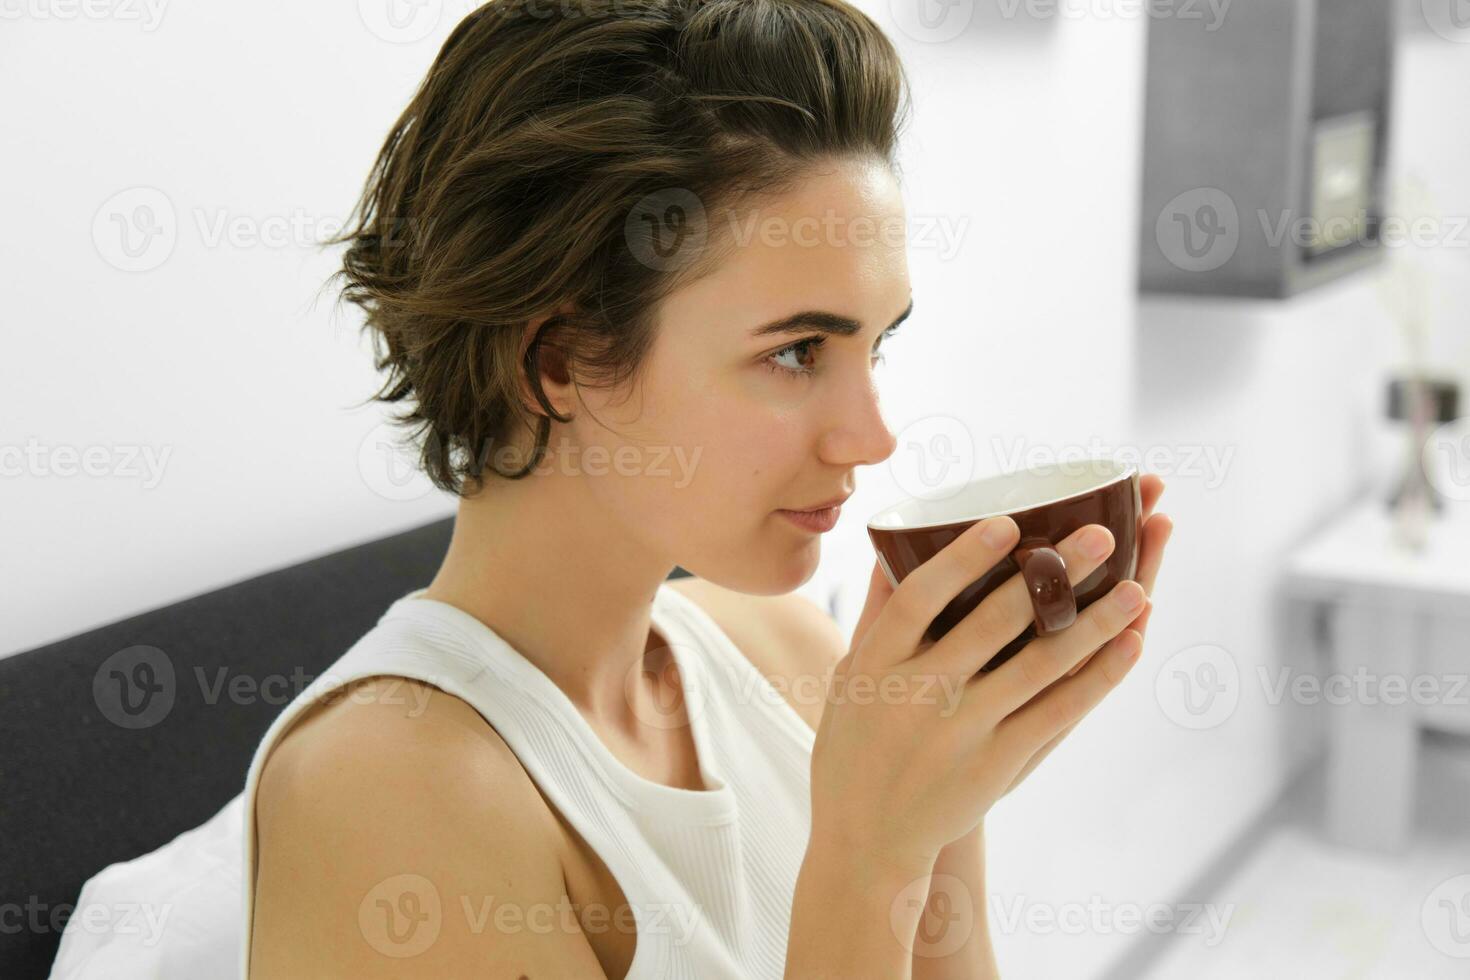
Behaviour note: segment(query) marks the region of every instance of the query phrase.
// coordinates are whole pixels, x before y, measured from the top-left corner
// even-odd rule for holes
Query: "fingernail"
[[[1007,521],[996,519],[989,522],[981,534],[982,541],[987,545],[997,549],[1007,543],[1010,531]]]
[[[1131,611],[1140,607],[1146,598],[1141,586],[1134,582],[1130,581],[1114,592],[1113,597],[1117,605],[1124,611]]]
[[[1107,551],[1110,545],[1109,535],[1101,529],[1093,529],[1086,534],[1081,543],[1082,550],[1087,557],[1095,559],[1101,558]]]

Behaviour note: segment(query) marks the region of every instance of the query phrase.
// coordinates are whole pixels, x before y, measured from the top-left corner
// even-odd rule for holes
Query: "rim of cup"
[[[967,522],[973,523],[992,517],[1016,513],[1088,495],[1131,477],[1138,471],[1137,464],[1102,456],[1042,464],[979,477],[960,486],[940,501],[908,496],[882,508],[868,519],[867,528],[878,531],[908,531]],[[1043,481],[1057,481],[1050,495],[1009,506],[985,507],[976,502],[988,484],[1014,480],[1028,475]],[[1067,472],[1081,466],[1082,472]]]

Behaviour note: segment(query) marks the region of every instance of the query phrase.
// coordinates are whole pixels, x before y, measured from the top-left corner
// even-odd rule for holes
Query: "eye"
[[[878,363],[886,363],[886,357],[882,349],[884,342],[894,334],[898,330],[897,325],[886,329],[880,336],[874,348],[873,359]]]
[[[813,355],[825,344],[825,338],[820,336],[812,336],[793,343],[769,355],[766,360],[767,365],[773,370],[797,376],[810,376],[816,369],[812,366],[803,367],[799,362],[802,356],[809,352]],[[799,359],[797,364],[785,363],[781,359],[793,354]]]
[[[817,352],[824,346],[826,338],[820,335],[816,335],[795,342],[768,355],[765,362],[770,370],[798,377],[810,377],[816,373],[815,365],[803,366],[800,362],[807,356],[815,358]],[[897,327],[890,327],[882,333],[875,345],[872,357],[877,363],[884,363],[886,359],[880,348],[883,342],[896,331]],[[788,356],[796,357],[797,363],[783,362]]]
[[[873,356],[874,360],[880,363],[886,363],[886,357],[882,349],[883,343],[896,332],[897,326],[886,329],[880,336],[879,340],[875,345]]]

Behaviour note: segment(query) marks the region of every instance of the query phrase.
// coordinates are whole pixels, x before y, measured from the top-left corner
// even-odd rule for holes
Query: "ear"
[[[540,415],[555,414],[565,419],[570,417],[577,400],[567,356],[558,343],[560,331],[558,324],[546,322],[553,318],[575,314],[576,306],[568,301],[553,311],[538,315],[528,322],[522,336],[518,364],[522,398],[529,411]],[[539,382],[546,404],[540,399],[530,381],[533,371]]]

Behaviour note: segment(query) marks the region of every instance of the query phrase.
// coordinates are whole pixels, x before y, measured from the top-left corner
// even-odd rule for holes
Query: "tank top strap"
[[[700,654],[691,665],[704,688],[710,688],[710,696],[722,702],[751,708],[786,750],[796,753],[801,759],[809,759],[816,733],[782,692],[749,658],[702,606],[665,582],[659,590],[658,605],[671,629],[670,640]],[[823,697],[825,678],[778,678],[782,686],[795,687],[794,697]],[[684,671],[684,662],[681,658],[680,669]]]
[[[538,667],[485,624],[454,605],[422,598],[420,589],[395,602],[382,621],[405,629],[414,646],[427,646],[438,659],[441,651],[458,661],[459,669],[472,671],[478,680],[470,688],[472,706],[494,709],[493,723],[504,717],[507,725],[528,726],[562,747],[558,757],[573,751],[584,768],[596,774],[607,790],[631,810],[657,812],[665,819],[702,824],[726,822],[734,817],[734,801],[722,774],[713,770],[702,772],[709,790],[690,790],[659,783],[637,774],[611,752],[565,693]],[[651,618],[658,633],[669,638],[682,676],[693,675],[694,683],[686,683],[686,698],[698,705],[705,697],[698,663],[683,654],[691,647],[680,624],[670,624],[664,606],[656,599]],[[696,723],[693,730],[701,766],[710,759],[708,730]],[[526,745],[535,760],[545,756],[543,743]],[[494,678],[489,685],[478,676],[484,672]]]

